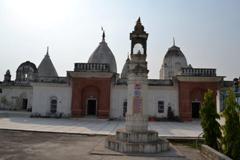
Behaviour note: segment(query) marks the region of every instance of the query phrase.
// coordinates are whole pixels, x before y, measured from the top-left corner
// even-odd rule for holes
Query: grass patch
[[[197,139],[184,139],[186,140],[183,139],[179,140],[168,140],[175,145],[182,145],[190,147],[196,149],[200,149],[201,145],[202,143],[203,145],[203,140],[201,139],[195,140]]]

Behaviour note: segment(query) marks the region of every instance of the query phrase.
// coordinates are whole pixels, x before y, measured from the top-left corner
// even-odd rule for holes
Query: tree
[[[217,120],[218,119],[220,119],[220,116],[217,114],[214,95],[212,90],[208,90],[204,95],[204,100],[200,110],[201,124],[201,125],[203,129],[203,136],[205,140],[205,144],[206,144],[215,149],[218,150],[220,149],[220,144],[221,134],[220,125]]]
[[[223,127],[223,137],[222,141],[223,149],[224,154],[225,154],[234,159],[240,160],[240,127],[239,106],[236,101],[236,98],[234,93],[230,88],[227,92],[227,96],[224,103],[225,103],[225,108],[223,112],[223,116],[225,119],[225,123]]]

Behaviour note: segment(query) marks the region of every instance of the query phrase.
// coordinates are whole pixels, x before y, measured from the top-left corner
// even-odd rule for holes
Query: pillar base
[[[143,132],[148,130],[148,116],[147,116],[140,114],[134,114],[132,115],[126,115],[126,123],[125,125],[126,131],[131,132]]]
[[[158,133],[154,131],[138,132],[129,132],[124,129],[120,129],[118,130],[117,131],[116,136],[108,136],[105,142],[105,147],[118,152],[127,153],[158,153],[169,150],[169,143],[166,139],[162,139],[158,137]]]

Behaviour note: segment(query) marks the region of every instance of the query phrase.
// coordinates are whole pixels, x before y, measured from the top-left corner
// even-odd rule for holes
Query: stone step
[[[136,143],[141,143],[154,142],[158,140],[159,139],[158,134],[158,132],[154,131],[137,132],[131,132],[127,131],[124,129],[118,129],[116,132],[116,139],[120,141]]]
[[[32,112],[22,111],[12,111],[4,110],[0,110],[0,117],[30,117],[31,113]]]
[[[105,142],[105,147],[106,147],[110,149],[118,152],[129,153],[158,153],[163,152],[169,150],[169,143],[168,141],[164,139],[160,139],[160,137],[157,141],[153,142],[147,142],[137,143],[125,142],[117,140],[115,136],[108,136]]]

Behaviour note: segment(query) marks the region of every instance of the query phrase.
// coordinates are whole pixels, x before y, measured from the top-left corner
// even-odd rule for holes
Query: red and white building
[[[98,118],[124,118],[128,104],[127,100],[128,94],[127,90],[128,80],[129,58],[127,59],[121,72],[117,73],[116,61],[114,55],[108,46],[105,40],[105,33],[103,33],[102,39],[95,51],[91,54],[87,63],[75,63],[73,71],[67,71],[67,77],[59,77],[47,51],[46,55],[38,67],[29,61],[25,62],[18,67],[15,80],[11,82],[11,75],[9,71],[6,72],[4,81],[0,83],[0,96],[1,100],[0,105],[1,109],[15,109],[17,110],[26,109],[31,111],[33,116],[45,116],[78,117],[95,116]],[[209,89],[213,90],[216,96],[223,85],[223,76],[216,76],[216,69],[204,68],[195,68],[188,64],[186,58],[180,49],[175,44],[167,50],[161,66],[159,79],[148,79],[146,93],[144,94],[147,102],[147,112],[149,116],[159,118],[165,118],[169,116],[169,112],[184,121],[190,121],[194,118],[198,118],[201,105],[204,93]],[[140,19],[138,19],[133,31],[130,35],[131,45],[131,54],[145,54],[150,57],[147,53],[147,43],[148,33],[146,33]],[[215,99],[217,104],[218,98]]]

